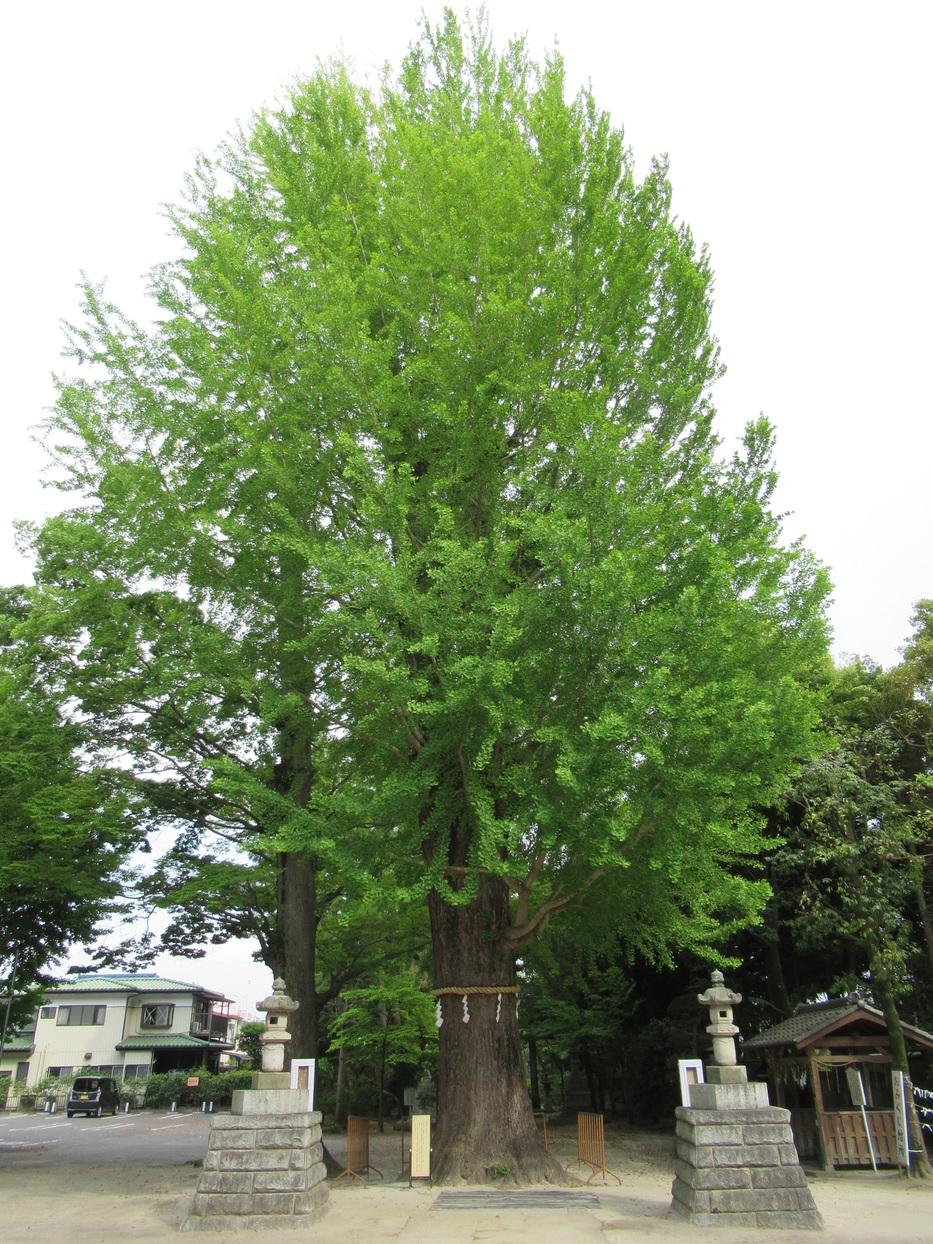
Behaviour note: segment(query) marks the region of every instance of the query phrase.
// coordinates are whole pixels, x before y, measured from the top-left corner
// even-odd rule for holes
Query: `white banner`
[[[897,1071],[892,1071],[892,1083],[894,1122],[898,1165],[904,1169],[909,1171],[909,1142],[908,1135],[906,1088],[904,1073]]]

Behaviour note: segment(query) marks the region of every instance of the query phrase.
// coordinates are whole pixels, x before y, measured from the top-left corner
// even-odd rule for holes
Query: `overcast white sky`
[[[931,595],[931,291],[933,287],[933,175],[930,157],[933,7],[927,3],[796,0],[574,0],[573,4],[493,0],[486,6],[498,41],[523,32],[535,54],[559,44],[574,84],[590,79],[598,102],[622,126],[642,168],[653,153],[669,153],[676,211],[710,249],[716,280],[715,327],[728,373],[716,392],[721,434],[729,441],[761,411],[777,426],[781,506],[791,535],[802,535],[833,574],[835,652],[865,654],[886,665],[896,662],[914,600]],[[133,0],[34,1],[6,11],[0,82],[5,188],[0,204],[5,257],[0,329],[5,399],[0,426],[0,583],[25,581],[30,567],[14,552],[13,519],[42,517],[59,499],[39,487],[44,457],[28,436],[52,398],[51,374],[60,368],[61,319],[75,315],[79,273],[108,282],[108,293],[131,314],[145,318],[144,273],[170,252],[159,204],[175,198],[197,150],[212,151],[228,131],[324,59],[343,53],[363,78],[399,57],[413,37],[419,13],[440,16],[440,3],[291,0]],[[242,948],[229,947],[200,967],[162,959],[160,969],[222,988],[251,1005],[268,990],[268,973],[245,968]]]

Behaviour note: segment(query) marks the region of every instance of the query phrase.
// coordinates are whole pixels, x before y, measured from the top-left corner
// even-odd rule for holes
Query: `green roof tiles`
[[[116,1044],[116,1049],[121,1051],[186,1048],[202,1050],[219,1050],[231,1048],[233,1043],[217,1041],[209,1041],[184,1034],[164,1034],[153,1036],[142,1036],[126,1038]]]
[[[110,992],[133,993],[137,991],[134,987],[113,980],[109,980],[99,977],[80,977],[76,976],[50,985],[45,992],[52,993],[66,992],[70,993],[85,992]]]
[[[78,974],[54,983],[45,991],[49,994],[103,992],[131,993],[135,994],[143,992],[184,992],[201,994],[218,1000],[223,999],[223,995],[198,985],[163,977],[156,974],[102,973],[98,974]]]

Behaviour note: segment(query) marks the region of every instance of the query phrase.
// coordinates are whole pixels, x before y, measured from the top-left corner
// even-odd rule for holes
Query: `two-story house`
[[[123,1079],[143,1078],[152,1073],[178,1071],[200,1066],[216,1071],[221,1053],[232,1047],[227,1035],[230,1001],[211,989],[150,974],[103,973],[71,977],[49,988],[36,1017],[34,1029],[17,1032],[15,1047],[5,1050],[0,1075],[11,1075],[28,1086],[48,1075],[62,1077],[93,1071]]]

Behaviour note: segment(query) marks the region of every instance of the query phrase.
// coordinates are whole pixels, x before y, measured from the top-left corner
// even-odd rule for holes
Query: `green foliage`
[[[179,1102],[186,1090],[184,1075],[163,1073],[150,1075],[145,1081],[143,1087],[143,1097],[145,1105],[154,1107],[167,1106]],[[190,1074],[200,1074],[198,1070]]]
[[[802,766],[776,827],[784,838],[772,861],[779,913],[794,946],[814,953],[821,979],[809,981],[809,992],[850,990],[870,994],[878,1004],[897,995],[927,1027],[933,1016],[933,938],[928,911],[930,850],[933,801],[930,778],[933,749],[933,708],[928,693],[929,611],[921,604],[915,615],[915,633],[900,664],[887,672],[867,661],[857,661],[835,672],[829,682],[825,726],[830,742],[823,754]]]
[[[122,867],[139,838],[127,785],[121,775],[88,764],[85,750],[88,734],[84,724],[63,714],[36,671],[28,645],[17,638],[29,615],[23,594],[13,589],[0,594],[0,783],[0,968],[8,977],[14,970],[22,1004],[12,1015],[13,1024],[23,1021],[36,1000],[30,992],[41,969],[74,941],[91,938],[102,921],[118,910]]]
[[[908,679],[918,697],[929,703],[933,700],[933,600],[924,599],[917,603],[911,620],[913,633],[904,649],[902,667],[904,676]]]
[[[409,972],[386,978],[374,985],[345,991],[341,997],[341,1009],[329,1026],[328,1035],[333,1045],[345,1047],[354,1056],[374,1057],[389,1068],[404,1064],[413,1069],[421,1069],[430,1062],[432,1050],[437,1040],[434,1005],[422,982]]]
[[[332,1044],[341,1048],[352,1069],[349,1097],[366,1101],[366,1110],[374,1104],[381,1132],[384,1125],[387,1085],[394,1072],[404,1071],[410,1083],[433,1070],[437,1046],[434,1006],[424,987],[423,975],[413,968],[380,975],[373,985],[346,990],[336,1002],[335,1015],[329,1026],[328,1035]]]
[[[260,1038],[266,1026],[263,1021],[246,1021],[240,1025],[237,1037],[237,1049],[245,1053],[249,1056],[251,1067],[257,1070],[261,1065],[261,1055],[262,1049]]]
[[[617,939],[606,935],[607,922],[591,923],[583,912],[569,913],[566,920],[553,926],[523,955],[520,1027],[524,1040],[534,1043],[542,1108],[560,1109],[570,1067],[581,1068],[594,1110],[625,1115],[631,1123],[657,1122],[670,1115],[679,1100],[676,1059],[697,1056],[708,1042],[701,1028],[707,1022],[695,999],[708,980],[709,964],[681,952],[675,969],[635,957]]]
[[[711,386],[721,370],[709,325],[711,274],[706,256],[672,214],[664,162],[639,181],[621,137],[587,92],[569,101],[560,57],[533,64],[519,41],[497,55],[481,26],[464,36],[451,14],[423,35],[377,98],[355,86],[340,66],[321,71],[211,162],[201,159],[172,218],[182,254],[153,275],[159,322],[150,333],[128,322],[91,286],[71,346],[84,375],[63,382],[48,436],[76,505],[34,534],[41,590],[28,621],[52,685],[88,716],[98,756],[130,758],[154,823],[218,832],[244,850],[220,881],[239,887],[242,867],[298,850],[359,894],[381,872],[413,898],[434,890],[455,905],[473,900],[482,874],[500,877],[514,897],[513,947],[535,937],[559,910],[587,898],[645,954],[685,945],[707,952],[720,932],[755,918],[766,889],[736,871],[761,849],[759,809],[777,796],[795,758],[809,753],[815,707],[801,673],[823,653],[824,576],[800,547],[783,548],[772,512],[771,429],[753,423],[738,454],[725,461],[712,430]]]
[[[528,956],[521,996],[520,1024],[523,1035],[546,1040],[550,1049],[560,1059],[565,1059],[574,1051],[586,1047],[595,1053],[608,1054],[630,1023],[639,1003],[633,982],[620,964],[609,959],[611,946],[604,947],[603,953],[579,953],[571,941],[551,936],[535,945]]]
[[[144,1083],[144,1102],[146,1106],[155,1107],[170,1106],[173,1102],[199,1106],[203,1102],[214,1102],[215,1106],[229,1105],[234,1090],[251,1088],[252,1075],[250,1071],[237,1070],[213,1073],[199,1067],[182,1074],[153,1074]],[[198,1086],[188,1087],[186,1082],[189,1077],[198,1077]]]

